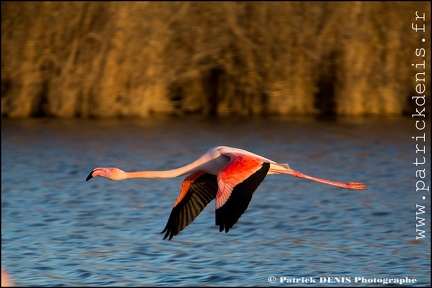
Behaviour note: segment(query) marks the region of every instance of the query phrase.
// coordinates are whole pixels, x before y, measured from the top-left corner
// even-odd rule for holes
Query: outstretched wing
[[[270,164],[257,159],[253,159],[246,157],[237,157],[232,160],[229,165],[220,172],[218,180],[219,184],[219,190],[216,197],[216,225],[219,225],[219,232],[223,231],[228,232],[246,210],[251,200],[253,194],[262,181],[263,181],[269,170]]]
[[[170,240],[194,220],[198,216],[208,203],[215,198],[218,188],[216,176],[203,172],[195,172],[187,177],[183,182],[179,197],[177,199],[172,210],[165,228],[161,233],[165,233],[164,239],[168,238]]]

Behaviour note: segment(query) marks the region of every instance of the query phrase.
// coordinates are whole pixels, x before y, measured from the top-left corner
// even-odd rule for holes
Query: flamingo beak
[[[93,178],[93,174],[94,170],[93,169],[87,177],[86,180],[87,181]]]
[[[87,181],[91,179],[92,178],[100,176],[101,177],[107,177],[107,175],[111,172],[111,168],[94,168],[87,177],[86,180]]]

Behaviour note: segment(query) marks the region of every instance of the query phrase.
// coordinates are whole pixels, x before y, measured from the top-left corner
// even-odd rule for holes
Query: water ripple
[[[424,240],[415,240],[415,205],[420,199],[414,190],[413,167],[409,167],[414,150],[409,135],[414,135],[410,121],[402,119],[393,121],[372,120],[327,123],[295,120],[208,121],[136,120],[108,120],[104,121],[27,119],[3,119],[2,124],[2,260],[18,286],[269,286],[267,276],[308,277],[344,276],[349,277],[413,277],[417,279],[416,286],[430,286],[430,230]],[[210,204],[190,225],[171,241],[163,241],[160,233],[165,225],[183,179],[136,179],[118,182],[95,179],[89,182],[83,181],[94,166],[118,166],[130,170],[167,169],[186,164],[212,146],[220,144],[243,147],[275,160],[289,163],[293,168],[315,176],[337,180],[366,182],[370,190],[354,191],[340,189],[297,178],[269,175],[255,193],[248,209],[229,233],[220,233],[214,223],[214,202]],[[430,204],[423,203],[427,210],[430,214]]]

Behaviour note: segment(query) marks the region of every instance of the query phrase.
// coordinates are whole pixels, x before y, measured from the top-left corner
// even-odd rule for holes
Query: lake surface
[[[430,187],[430,143],[427,139],[427,165],[414,166],[417,143],[412,137],[420,134],[413,119],[403,118],[385,119],[369,118],[319,122],[312,119],[236,119],[176,119],[127,120],[2,119],[2,157],[1,184],[2,206],[2,247],[1,260],[18,286],[310,286],[307,281],[317,282],[314,286],[384,286],[383,281],[412,281],[408,286],[431,286],[430,215],[430,192],[416,190],[416,169],[425,169],[427,176],[425,183]],[[127,171],[172,169],[191,162],[217,144],[243,148],[281,163],[289,163],[292,168],[311,175],[338,181],[353,181],[365,183],[369,189],[364,191],[347,190],[285,175],[269,175],[257,189],[247,210],[228,233],[220,232],[215,224],[214,201],[188,226],[170,241],[164,240],[161,232],[165,226],[184,177],[169,179],[133,179],[115,182],[100,178],[86,182],[85,178],[94,167],[115,166]],[[416,213],[425,220],[423,227],[416,217]],[[425,206],[421,212],[415,205]]]

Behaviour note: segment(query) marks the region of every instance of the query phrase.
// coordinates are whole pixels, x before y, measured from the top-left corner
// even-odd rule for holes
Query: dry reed
[[[337,115],[384,115],[409,113],[410,98],[415,86],[415,70],[410,63],[418,63],[414,48],[424,47],[430,52],[430,44],[419,41],[426,36],[411,30],[416,10],[431,15],[429,2],[158,2],[48,2],[2,2],[2,117],[30,117],[41,116],[64,117],[148,117],[155,114],[264,115],[322,114]],[[426,76],[430,74],[430,65],[426,65]],[[430,21],[428,16],[425,23],[430,31]],[[430,92],[430,75],[426,85]]]

